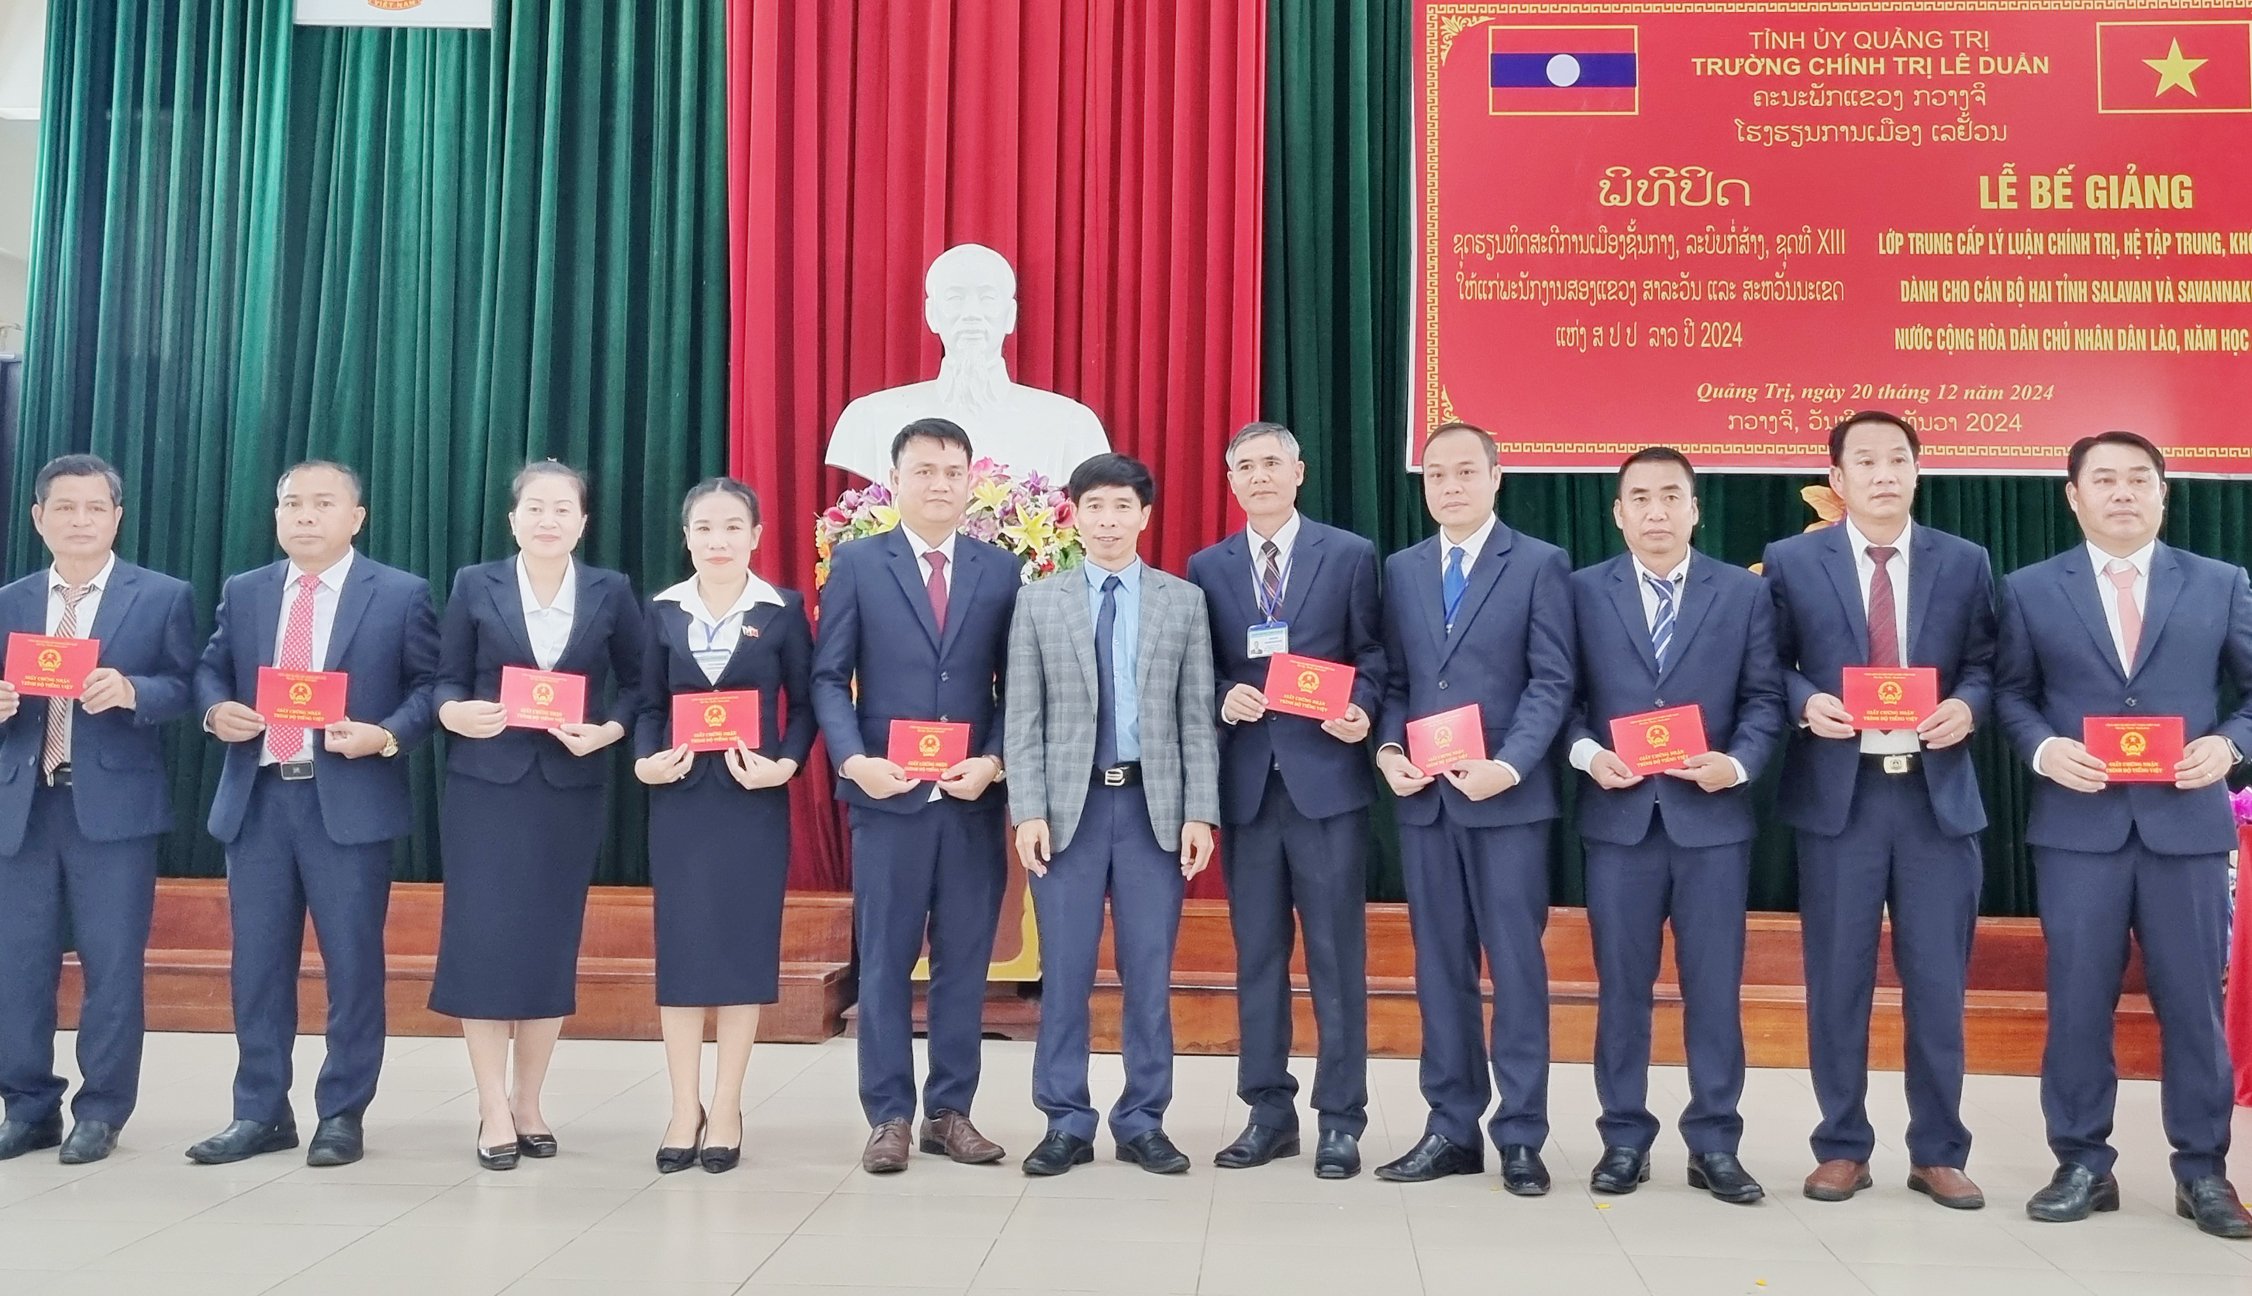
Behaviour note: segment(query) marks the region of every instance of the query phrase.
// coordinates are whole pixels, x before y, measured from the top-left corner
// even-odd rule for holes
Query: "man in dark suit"
[[[344,465],[314,460],[294,467],[279,480],[276,525],[285,560],[228,579],[194,683],[206,729],[229,746],[207,826],[226,847],[233,948],[232,1007],[239,1050],[231,1125],[187,1152],[197,1163],[222,1164],[299,1144],[289,1098],[304,923],[309,911],[320,945],[328,999],[327,1052],[316,1092],[319,1125],[306,1153],[309,1166],[355,1163],[363,1153],[362,1116],[376,1089],[385,1041],[384,933],[394,841],[412,830],[413,813],[403,754],[431,733],[439,638],[427,581],[359,555],[352,545],[367,517],[358,476]],[[267,720],[253,709],[261,666],[346,673],[346,719],[319,730]]]
[[[1345,1179],[1360,1171],[1358,1138],[1367,1125],[1366,904],[1368,810],[1375,793],[1364,744],[1385,683],[1376,548],[1363,537],[1305,519],[1294,508],[1306,472],[1295,436],[1280,424],[1255,422],[1239,430],[1226,449],[1230,485],[1247,516],[1248,528],[1192,556],[1187,573],[1205,592],[1218,675],[1222,805],[1228,846],[1222,857],[1237,957],[1240,1036],[1238,1095],[1251,1110],[1245,1131],[1215,1158],[1223,1169],[1256,1166],[1299,1152],[1296,1080],[1288,1069],[1292,1032],[1290,965],[1296,922],[1303,932],[1319,1045],[1313,1100],[1322,1131],[1314,1165],[1320,1178]],[[1264,689],[1271,657],[1280,651],[1353,666],[1353,699],[1343,716],[1323,721],[1268,711]]]
[[[2028,827],[2047,951],[2048,1029],[2040,1086],[2049,1142],[2060,1168],[2027,1205],[2032,1219],[2057,1223],[2120,1207],[2110,1136],[2117,1085],[2112,1020],[2133,934],[2162,1033],[2162,1108],[2176,1182],[2176,1210],[2207,1233],[2234,1239],[2252,1238],[2252,1224],[2226,1174],[2233,1087],[2220,1016],[2228,910],[2228,856],[2238,840],[2223,778],[2252,750],[2252,587],[2243,568],[2160,544],[2166,497],[2164,459],[2150,441],[2129,432],[2108,432],[2080,440],[2070,451],[2066,495],[2086,542],[2011,575],[2005,583],[1995,705],[2011,748],[2036,771]],[[2186,744],[2169,782],[2111,783],[2108,766],[2082,742],[2088,717],[2179,718]],[[2223,682],[2241,699],[2233,714],[2220,711]]]
[[[32,520],[52,557],[51,566],[0,589],[0,637],[15,633],[99,641],[98,663],[77,700],[25,695],[0,681],[0,1093],[7,1115],[0,1127],[0,1161],[59,1145],[63,1164],[84,1164],[108,1157],[137,1100],[144,1035],[143,963],[151,924],[159,837],[173,826],[159,726],[186,713],[195,652],[193,596],[188,584],[117,559],[113,546],[123,514],[121,477],[95,455],[72,454],[51,461],[37,474]],[[60,1110],[66,1084],[53,1071],[57,992],[66,931],[73,937],[86,981],[76,1048],[83,1081],[72,1105],[74,1125],[64,1140]]]
[[[1842,420],[1830,433],[1831,485],[1847,506],[1844,523],[1769,546],[1763,565],[1777,613],[1777,644],[1793,728],[1778,797],[1778,813],[1797,833],[1810,1063],[1822,1120],[1810,1141],[1818,1163],[1803,1189],[1812,1200],[1845,1201],[1867,1186],[1875,1135],[1867,1115],[1868,1039],[1880,935],[1889,910],[1906,1027],[1909,1187],[1957,1210],[1983,1207],[1983,1195],[1964,1172],[1972,1138],[1962,1122],[1965,986],[1982,879],[1979,837],[1987,821],[1966,740],[1991,703],[1995,623],[1990,560],[1981,546],[1910,521],[1920,444],[1911,424],[1871,410]],[[1936,668],[1940,703],[1914,730],[1861,731],[1841,700],[1843,671],[1851,666]]]
[[[980,1135],[968,1116],[980,1075],[983,1003],[1007,869],[1005,795],[991,791],[1002,775],[1002,683],[1009,626],[1022,566],[1007,550],[956,533],[970,501],[972,444],[959,425],[934,417],[909,424],[893,438],[891,483],[901,525],[837,549],[824,591],[813,669],[814,705],[839,776],[838,795],[850,807],[860,999],[858,1050],[861,1102],[872,1131],[861,1160],[865,1171],[882,1174],[906,1169],[916,1097],[912,1043],[912,973],[928,933],[931,956],[927,1080],[923,1093],[922,1149],[969,1165],[999,1161],[1006,1150]],[[969,753],[931,786],[909,779],[888,754],[893,720],[953,723],[969,726]]]
[[[1378,1169],[1379,1178],[1409,1183],[1483,1171],[1479,1124],[1495,1087],[1501,1100],[1487,1130],[1501,1154],[1501,1184],[1515,1196],[1543,1195],[1551,1182],[1539,1151],[1548,1137],[1549,997],[1543,937],[1549,897],[1548,846],[1560,802],[1551,751],[1573,704],[1576,654],[1568,561],[1561,549],[1502,526],[1493,510],[1503,475],[1492,435],[1464,422],[1435,429],[1423,449],[1424,496],[1440,534],[1391,556],[1385,574],[1384,621],[1387,692],[1380,713],[1378,767],[1397,796],[1422,1030],[1421,1089],[1431,1109],[1424,1137],[1406,1154]],[[1428,772],[1413,763],[1405,747],[1410,721],[1477,705],[1487,757]],[[1493,1027],[1488,1042],[1478,977],[1481,950],[1494,981]]]
[[[1211,861],[1219,809],[1214,677],[1204,596],[1196,586],[1145,565],[1136,553],[1157,493],[1147,466],[1116,454],[1093,457],[1076,467],[1068,485],[1087,562],[1024,588],[1011,625],[1005,744],[1018,857],[1029,871],[1042,950],[1044,993],[1033,1071],[1033,1100],[1048,1119],[1048,1132],[1022,1166],[1027,1175],[1054,1177],[1090,1160],[1097,1119],[1088,1090],[1089,1010],[1107,903],[1122,991],[1125,1085],[1108,1118],[1118,1158],[1158,1174],[1183,1174],[1191,1165],[1162,1127],[1173,1089],[1171,974],[1184,885]]]
[[[1759,577],[1690,548],[1698,516],[1692,465],[1677,449],[1653,446],[1628,457],[1620,471],[1613,516],[1629,552],[1573,574],[1572,583],[1580,671],[1568,759],[1596,785],[1580,791],[1576,821],[1586,850],[1587,906],[1600,982],[1595,1069],[1605,1153],[1590,1177],[1595,1192],[1623,1195],[1647,1180],[1658,1123],[1647,1108],[1653,995],[1666,923],[1671,920],[1682,995],[1691,1097],[1679,1126],[1689,1150],[1688,1183],[1732,1204],[1758,1201],[1765,1192],[1738,1161],[1745,1059],[1739,1006],[1751,846],[1757,831],[1750,787],[1779,748],[1784,724],[1780,673],[1775,659],[1773,606]],[[1640,774],[1612,747],[1614,721],[1688,705],[1699,709],[1706,751],[1658,774]]]

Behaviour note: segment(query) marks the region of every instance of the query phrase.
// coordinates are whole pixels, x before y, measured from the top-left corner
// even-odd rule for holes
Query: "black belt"
[[[43,774],[43,783],[49,787],[70,787],[73,783],[72,766],[66,762],[57,766],[53,771]]]
[[[1914,773],[1920,767],[1921,753],[1878,754],[1874,753],[1862,753],[1861,760],[1864,766],[1880,773],[1897,776]]]
[[[314,762],[309,759],[297,761],[279,762],[272,765],[263,767],[261,772],[269,772],[275,774],[281,780],[290,782],[311,780],[315,774]]]
[[[1097,785],[1109,788],[1117,788],[1138,785],[1141,781],[1141,766],[1139,762],[1128,762],[1095,771],[1094,781]]]

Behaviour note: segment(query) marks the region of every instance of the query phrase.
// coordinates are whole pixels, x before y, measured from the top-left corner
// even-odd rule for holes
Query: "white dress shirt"
[[[113,553],[100,571],[88,584],[87,593],[82,596],[77,606],[74,628],[76,638],[92,638],[91,629],[98,611],[103,592],[110,581],[117,561]],[[61,590],[69,583],[50,567],[45,632],[49,637],[58,634],[65,607]],[[77,708],[75,702],[63,699],[50,699],[50,705],[65,706],[68,717],[65,722],[62,761],[69,763]]]
[[[2111,563],[2120,560],[2091,543],[2086,545],[2098,599],[2110,636],[2115,656],[2120,661],[2123,671],[2132,674],[2134,664],[2127,654],[2117,599],[2117,588],[2106,571]],[[2154,540],[2124,558],[2135,569],[2135,578],[2129,591],[2138,612],[2146,615],[2150,572],[2156,544]],[[2046,738],[2037,745],[2032,758],[2032,768],[2040,773],[2042,757],[2046,749],[2062,735]],[[2151,632],[2147,623],[2141,631],[2144,638]]]
[[[742,636],[745,616],[759,604],[784,605],[784,599],[776,589],[753,573],[747,573],[746,586],[726,611],[715,615],[704,603],[693,577],[658,593],[652,601],[669,601],[680,605],[689,615],[688,637],[690,650],[710,683],[717,684]]]
[[[903,525],[899,528],[907,538],[922,581],[927,586],[931,569],[925,556],[934,552],[944,556],[942,579],[947,592],[951,595],[955,572],[955,534],[951,534],[938,546],[928,545],[910,529]]]
[[[1277,548],[1276,562],[1286,597],[1293,560],[1295,542],[1301,530],[1301,517],[1295,510],[1272,537],[1263,537],[1253,528],[1247,525],[1245,534],[1250,553],[1254,607],[1259,609],[1263,620],[1268,616],[1263,604],[1266,560],[1264,553],[1264,545],[1271,541]],[[1279,603],[1273,616],[1280,620]]]
[[[1888,563],[1894,598],[1894,629],[1898,645],[1898,660],[1903,666],[1912,665],[1908,650],[1908,625],[1910,597],[1910,557],[1914,524],[1909,521],[1891,545],[1896,551]],[[1863,730],[1860,736],[1860,748],[1863,753],[1882,755],[1912,754],[1922,750],[1922,740],[1912,728],[1892,731]],[[1865,616],[1868,608],[1871,588],[1876,568],[1866,550],[1874,544],[1848,519],[1842,523],[1854,559]]]
[[[318,584],[313,594],[313,638],[308,669],[318,671],[327,669],[331,637],[343,586],[356,556],[356,550],[348,549],[341,559],[319,575]],[[280,613],[276,628],[273,665],[280,666],[280,656],[290,617],[298,599],[305,596],[298,584],[307,573],[292,561],[286,567]],[[267,741],[259,741],[260,767],[276,764],[278,760]],[[318,736],[308,731],[302,754],[309,754]]]
[[[1675,647],[1679,646],[1679,623],[1682,597],[1692,558],[1687,556],[1663,577],[1645,567],[1637,558],[1630,558],[1634,580],[1640,597],[1646,628],[1654,637],[1660,605],[1658,595],[1649,582],[1655,580],[1672,588],[1676,630]],[[1586,773],[1595,756],[1607,749],[1595,739],[1583,738],[1576,741],[1568,751],[1568,760],[1573,768]],[[1732,754],[1728,758],[1737,775],[1732,786],[1748,782],[1747,770]]]
[[[522,610],[535,662],[541,670],[553,670],[567,647],[575,620],[576,582],[575,562],[568,560],[561,584],[552,603],[543,606],[540,602],[526,563],[520,555],[515,564]]]

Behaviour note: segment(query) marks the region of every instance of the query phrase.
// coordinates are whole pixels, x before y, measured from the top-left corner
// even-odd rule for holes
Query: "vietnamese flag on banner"
[[[1635,115],[1639,104],[1638,28],[1632,25],[1578,26],[1496,26],[1489,27],[1489,112],[1498,115]]]
[[[2099,111],[2106,113],[2252,113],[2252,20],[2167,22],[2107,22],[2097,24]]]

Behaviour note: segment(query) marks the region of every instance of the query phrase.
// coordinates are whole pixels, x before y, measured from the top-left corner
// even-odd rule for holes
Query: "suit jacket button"
[[[1442,679],[1438,684],[1438,688],[1441,690],[1446,690],[1449,686],[1447,681]]]
[[[1654,698],[1654,706],[1657,708],[1663,708],[1667,705],[1665,701],[1662,697]]]
[[[2125,707],[2129,709],[2135,708],[2138,704],[2137,699],[2133,697],[2127,697],[2124,703]]]
[[[950,722],[950,716],[943,715],[939,718],[941,723],[946,723]]]
[[[947,682],[950,678],[950,674],[946,672],[941,672],[939,679],[940,682]]]

